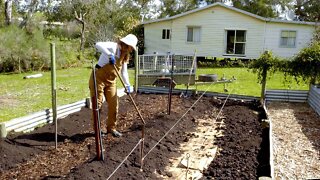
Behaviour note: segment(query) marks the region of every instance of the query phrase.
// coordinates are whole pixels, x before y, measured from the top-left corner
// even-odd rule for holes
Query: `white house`
[[[298,53],[302,48],[307,46],[312,38],[316,23],[312,22],[292,21],[274,19],[262,17],[242,10],[219,3],[215,3],[210,5],[170,17],[151,21],[143,22],[144,28],[144,34],[145,54],[153,54],[154,52],[163,53],[171,52],[177,54],[192,54],[196,49],[198,57],[210,57],[229,58],[233,57],[238,58],[251,59],[258,58],[263,51],[270,50],[276,55],[280,57],[290,57]]]

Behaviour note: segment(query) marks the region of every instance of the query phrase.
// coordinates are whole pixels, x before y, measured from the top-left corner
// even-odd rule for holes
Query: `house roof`
[[[148,24],[164,21],[172,20],[177,18],[201,11],[212,7],[219,6],[235,11],[249,16],[263,21],[269,22],[284,23],[297,24],[316,25],[316,23],[314,22],[298,21],[294,21],[282,20],[271,18],[267,18],[251,13],[234,7],[223,4],[223,3],[218,2],[210,5],[195,9],[179,14],[175,15],[170,17],[153,20],[142,22],[143,25]]]

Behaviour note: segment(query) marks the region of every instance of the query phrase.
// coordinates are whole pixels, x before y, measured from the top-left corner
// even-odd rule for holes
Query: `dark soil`
[[[117,128],[124,134],[121,138],[115,138],[110,135],[103,137],[105,161],[96,161],[94,135],[90,124],[91,110],[85,107],[80,111],[58,121],[58,149],[54,149],[54,125],[50,124],[27,134],[11,134],[0,142],[0,179],[107,179],[137,144],[141,136],[141,120],[127,96],[120,99],[118,122]],[[169,163],[169,159],[180,155],[179,144],[183,142],[190,133],[194,132],[197,125],[197,119],[209,119],[224,122],[222,126],[213,127],[223,133],[212,144],[218,146],[217,155],[208,170],[204,172],[204,179],[216,178],[221,179],[257,179],[257,168],[259,164],[257,158],[260,148],[262,129],[260,125],[258,104],[254,102],[244,102],[228,100],[220,116],[216,119],[218,113],[222,106],[224,101],[210,97],[203,97],[172,130],[147,156],[144,160],[143,172],[140,168],[140,158],[139,145],[110,179],[161,179],[159,174],[169,178],[173,178],[171,173],[164,170]],[[174,125],[199,97],[180,98],[179,96],[173,96],[170,116],[167,112],[168,95],[151,95],[139,94],[133,96],[146,122],[144,154],[149,152],[165,133]],[[104,104],[102,114],[103,128],[105,131],[105,119],[108,105]]]

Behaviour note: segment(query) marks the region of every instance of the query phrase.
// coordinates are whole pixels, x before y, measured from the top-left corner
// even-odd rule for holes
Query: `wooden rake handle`
[[[138,108],[135,102],[130,93],[127,93],[129,96],[131,100],[131,101],[133,104],[135,108],[138,113],[140,118],[141,118],[143,124],[145,124],[144,118],[142,116],[139,109]],[[125,85],[123,80],[119,73],[119,72],[116,66],[114,64],[113,66],[114,68],[117,74],[117,75],[119,78],[126,92],[129,92]]]

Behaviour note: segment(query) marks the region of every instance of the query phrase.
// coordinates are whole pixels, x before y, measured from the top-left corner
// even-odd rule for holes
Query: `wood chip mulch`
[[[274,162],[274,175],[275,179],[320,179],[320,116],[306,103],[293,103],[273,102],[267,105],[269,118],[272,122],[272,134]]]
[[[16,168],[13,168],[3,173],[0,173],[0,179],[33,179],[37,177],[36,179],[47,176],[55,178],[61,178],[68,174],[70,170],[78,166],[84,162],[89,160],[88,151],[87,145],[94,140],[92,136],[91,138],[87,138],[83,143],[77,144],[77,148],[75,150],[75,145],[67,140],[63,144],[59,144],[58,148],[56,150],[53,146],[49,148],[49,150],[44,153],[39,155],[39,154],[35,155],[32,159],[24,163],[19,164]]]

